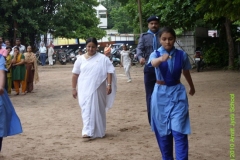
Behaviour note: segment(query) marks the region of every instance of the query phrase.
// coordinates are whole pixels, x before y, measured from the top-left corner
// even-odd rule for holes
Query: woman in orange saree
[[[19,48],[17,47],[16,47],[14,49],[14,54],[12,60],[12,78],[14,86],[16,93],[16,95],[19,95],[19,89],[21,84],[22,86],[22,93],[25,94],[26,89],[26,85],[25,87],[24,82],[26,70],[24,62],[24,55],[19,52]]]
[[[33,82],[37,83],[39,80],[38,71],[37,60],[35,55],[32,51],[32,47],[30,46],[27,47],[27,51],[28,52],[24,53],[25,60],[26,74],[24,84],[25,82],[26,88],[27,93],[28,93],[32,92],[33,88]]]

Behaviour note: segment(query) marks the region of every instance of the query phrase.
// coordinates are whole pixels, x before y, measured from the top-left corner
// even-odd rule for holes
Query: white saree
[[[81,106],[83,124],[82,135],[87,135],[93,138],[105,136],[106,124],[106,110],[112,106],[115,97],[116,91],[114,82],[116,82],[115,78],[113,75],[112,85],[113,89],[111,94],[107,96],[106,87],[107,89],[106,83],[107,73],[114,73],[115,68],[113,66],[109,58],[102,54],[96,53],[95,55],[88,59],[85,58],[84,55],[80,56],[76,61],[73,68],[72,73],[79,74],[78,81],[78,97],[80,108]]]

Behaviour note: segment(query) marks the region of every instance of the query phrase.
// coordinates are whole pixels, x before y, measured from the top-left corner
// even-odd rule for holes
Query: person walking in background
[[[131,82],[132,81],[131,79],[130,72],[131,64],[130,51],[128,50],[126,45],[125,44],[121,47],[124,49],[120,52],[121,56],[121,66],[123,66],[125,73],[128,79],[127,83],[128,82]]]
[[[26,73],[24,82],[25,84],[27,93],[31,93],[33,89],[33,82],[35,82],[35,84],[39,81],[38,70],[37,60],[35,55],[32,51],[32,47],[30,46],[27,47],[27,51],[28,52],[24,53],[25,61]]]
[[[165,27],[161,29],[159,36],[159,40],[162,45],[158,50],[153,52],[150,56],[148,63],[148,67],[155,68],[157,81],[156,81],[151,101],[151,128],[155,133],[156,137],[162,156],[162,160],[173,160],[173,137],[175,142],[175,151],[177,160],[188,160],[188,135],[191,131],[190,126],[189,113],[189,109],[188,99],[184,85],[180,82],[181,74],[182,72],[190,87],[189,94],[194,96],[195,90],[189,70],[192,69],[187,54],[181,50],[176,49],[174,46],[176,39],[176,34],[173,28]]]
[[[16,93],[15,95],[19,95],[19,89],[21,84],[22,90],[22,94],[26,95],[26,83],[24,83],[26,70],[25,64],[24,60],[25,58],[23,54],[19,52],[19,48],[17,47],[15,47],[14,50],[14,55],[12,59],[12,78],[14,86]]]
[[[53,64],[53,58],[54,50],[53,45],[50,44],[48,47],[48,57],[49,65],[52,66]]]
[[[82,132],[82,137],[85,138],[97,138],[97,137],[101,138],[105,136],[106,126],[106,109],[108,109],[113,105],[107,103],[109,102],[113,103],[113,100],[107,100],[107,96],[113,96],[109,99],[115,99],[115,93],[112,93],[112,85],[114,85],[112,79],[112,75],[115,69],[108,57],[102,54],[97,52],[97,48],[98,44],[96,38],[89,38],[86,42],[87,53],[79,57],[74,64],[72,72],[73,73],[72,80],[72,94],[74,98],[78,98],[79,104],[81,108],[82,112],[83,127]],[[76,89],[77,83],[78,85],[78,89]]]
[[[2,145],[3,137],[5,137],[10,136],[22,133],[22,128],[20,120],[16,113],[12,104],[5,89],[4,88],[5,75],[4,71],[6,70],[5,65],[5,60],[3,56],[1,54],[0,57],[0,153],[2,149]]]
[[[12,56],[10,55],[11,49],[11,47],[7,46],[6,48],[7,52],[6,61],[7,77],[6,82],[5,82],[7,85],[6,84],[7,88],[8,89],[6,89],[9,95],[10,93],[11,95],[12,83]]]
[[[40,48],[39,47],[40,57],[41,65],[44,66],[45,66],[46,58],[47,49],[46,48],[44,43],[42,41]]]
[[[147,20],[149,30],[145,33],[141,34],[139,40],[137,48],[137,56],[141,64],[143,65],[147,63],[150,55],[153,51],[158,49],[161,46],[158,40],[159,28],[159,17],[155,16],[150,16]],[[155,72],[154,68],[150,68],[145,65],[144,68],[144,82],[145,86],[146,100],[148,116],[149,124],[151,123],[150,116],[151,118],[150,107],[151,97],[156,80]]]
[[[23,54],[24,53],[26,52],[26,47],[25,46],[21,44],[21,42],[20,38],[16,38],[15,44],[16,44],[12,49],[11,53],[10,53],[12,57],[14,54],[14,48],[17,47],[19,48],[19,52]]]

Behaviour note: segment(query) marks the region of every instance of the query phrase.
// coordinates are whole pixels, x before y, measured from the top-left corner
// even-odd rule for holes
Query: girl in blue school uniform
[[[8,94],[6,90],[4,89],[5,79],[5,70],[6,72],[5,63],[5,59],[0,53],[0,152],[2,147],[2,143],[3,137],[5,137],[15,135],[21,133],[22,133],[22,128],[20,120],[17,115],[11,102],[8,96]]]
[[[176,160],[188,160],[188,135],[191,131],[189,117],[189,110],[188,99],[186,91],[184,85],[180,81],[181,75],[182,73],[188,83],[190,88],[189,93],[190,95],[194,95],[195,91],[194,85],[189,71],[191,67],[187,54],[181,50],[176,49],[174,46],[176,39],[176,33],[171,27],[165,27],[161,29],[159,36],[159,40],[162,45],[159,49],[153,52],[150,56],[148,63],[148,67],[155,67],[156,75],[157,80],[152,94],[151,103],[151,128],[155,133],[156,137],[162,156],[162,160],[174,160],[173,155],[173,140],[174,138],[175,148]]]

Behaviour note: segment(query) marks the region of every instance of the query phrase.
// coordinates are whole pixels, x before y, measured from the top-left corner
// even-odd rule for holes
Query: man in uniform
[[[151,122],[151,115],[150,110],[151,96],[156,82],[155,71],[154,67],[148,67],[147,64],[150,54],[155,50],[157,50],[161,45],[159,41],[159,17],[155,16],[150,16],[147,20],[149,30],[145,33],[141,34],[141,36],[140,36],[137,48],[137,55],[139,60],[142,65],[146,65],[144,67],[144,80],[146,96],[147,109],[148,115],[149,125]]]

